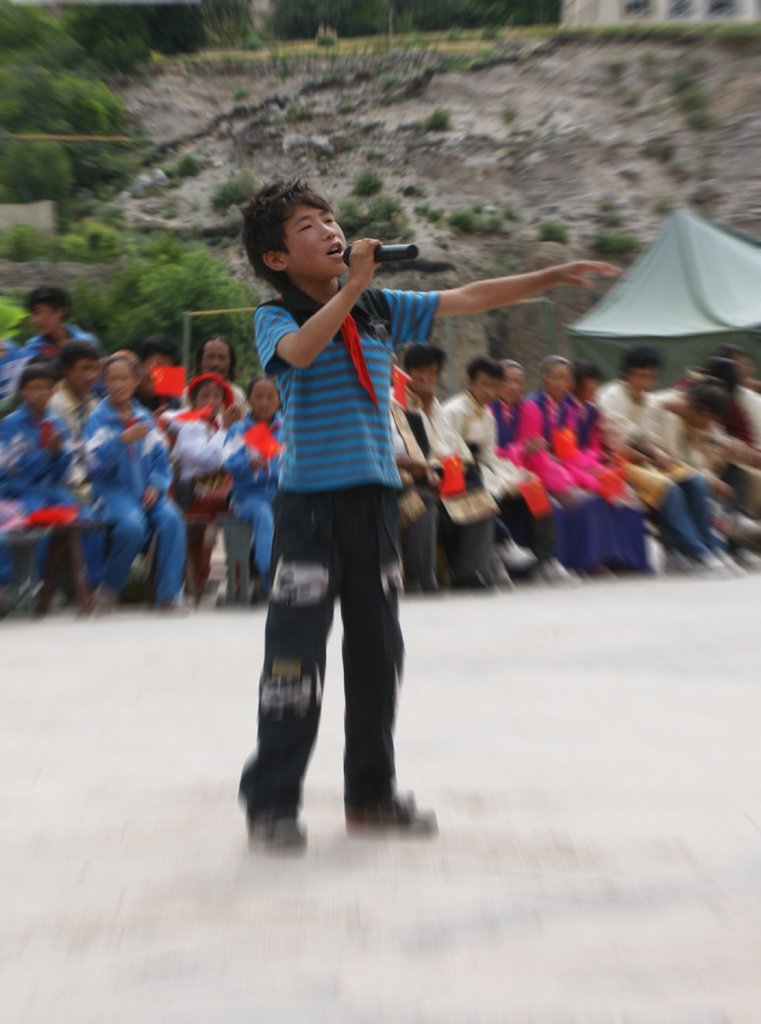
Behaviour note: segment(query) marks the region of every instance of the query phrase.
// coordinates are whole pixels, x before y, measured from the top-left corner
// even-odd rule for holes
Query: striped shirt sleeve
[[[394,347],[413,342],[426,343],[429,338],[439,300],[439,292],[385,291],[391,314],[391,340]]]
[[[290,313],[282,307],[274,306],[266,306],[258,308],[254,315],[254,329],[256,345],[263,371],[269,375],[277,377],[288,371],[291,366],[278,356],[276,351],[278,343],[285,335],[298,331],[298,325]]]

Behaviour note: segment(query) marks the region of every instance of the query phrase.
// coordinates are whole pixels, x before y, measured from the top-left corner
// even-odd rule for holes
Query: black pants
[[[439,528],[439,512],[437,496],[425,488],[419,487],[414,489],[425,505],[425,512],[402,532],[402,547],[404,558],[405,584],[410,587],[418,585],[425,591],[437,590],[436,568],[437,564],[437,540]]]
[[[343,646],[345,713],[344,795],[347,805],[358,805],[388,797],[393,792],[395,777],[393,730],[397,690],[402,672],[403,642],[398,619],[398,508],[396,491],[382,486],[363,486],[344,490],[311,494],[278,493],[273,501],[274,527],[271,570],[272,582],[265,640],[265,657],[259,692],[258,748],[243,770],[239,791],[250,817],[258,812],[293,813],[300,805],[303,779],[318,729],[326,662],[326,645],[332,623],[335,598],[340,597],[344,631]]]
[[[531,513],[523,497],[506,496],[499,504],[500,512],[500,517],[511,533],[522,526],[524,531],[528,534],[530,549],[540,563],[555,557],[556,543],[556,533],[554,517],[550,515],[537,519]]]

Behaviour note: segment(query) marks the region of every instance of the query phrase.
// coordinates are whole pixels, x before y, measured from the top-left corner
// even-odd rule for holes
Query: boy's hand
[[[147,486],[143,494],[142,503],[144,508],[149,509],[155,505],[159,496],[158,490],[152,486]]]
[[[241,410],[234,403],[223,414],[222,419],[223,427],[228,430],[233,424],[241,420],[243,417]]]
[[[259,456],[255,456],[249,460],[249,466],[252,471],[257,472],[263,468],[264,464],[263,459]]]
[[[144,420],[124,430],[120,435],[122,443],[126,445],[138,440],[142,440],[147,434],[151,425],[149,421]]]
[[[357,285],[362,291],[371,283],[376,265],[374,258],[374,251],[382,243],[376,239],[365,238],[352,243],[350,259],[350,274],[349,283]]]
[[[606,277],[612,277],[620,275],[621,269],[612,264],[599,261],[578,261],[559,265],[556,269],[557,283],[588,287],[591,283],[588,275],[595,274]]]
[[[53,431],[47,443],[47,448],[52,456],[56,457],[61,453],[63,446],[63,437],[60,431]]]

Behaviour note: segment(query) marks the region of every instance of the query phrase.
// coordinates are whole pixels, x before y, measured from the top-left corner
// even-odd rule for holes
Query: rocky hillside
[[[599,41],[587,39],[502,43],[484,59],[467,64],[426,51],[294,61],[200,62],[169,66],[122,89],[130,111],[159,145],[156,166],[120,197],[131,224],[219,237],[233,276],[248,274],[235,231],[235,216],[220,217],[210,203],[215,188],[247,168],[260,179],[306,175],[337,204],[351,193],[361,171],[366,191],[380,183],[381,201],[358,197],[343,210],[351,225],[386,220],[388,234],[400,233],[420,244],[422,260],[413,270],[389,271],[380,279],[392,286],[435,288],[606,250],[622,263],[633,258],[634,246],[648,244],[672,207],[683,204],[737,227],[761,234],[761,60],[754,54],[709,38],[680,43],[659,38],[635,41]],[[477,349],[519,358],[533,365],[554,345],[565,352],[564,324],[573,320],[602,293],[603,284],[584,294],[559,288],[544,312],[538,304],[450,325],[437,325],[439,343],[456,347],[458,379],[464,358]],[[186,154],[195,157],[202,169],[169,191],[161,169]]]

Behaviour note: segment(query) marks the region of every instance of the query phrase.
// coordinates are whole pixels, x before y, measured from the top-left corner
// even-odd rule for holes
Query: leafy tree
[[[131,251],[126,268],[116,274],[111,285],[106,288],[82,278],[73,285],[73,320],[96,333],[109,351],[132,347],[145,336],[164,332],[179,340],[182,329],[182,314],[187,310],[195,310],[255,306],[260,299],[253,287],[230,279],[225,263],[211,255],[206,249],[184,245],[168,234],[152,237]],[[194,348],[202,336],[217,331],[226,335],[236,347],[242,366],[241,379],[257,367],[250,314],[206,316],[194,342]]]

